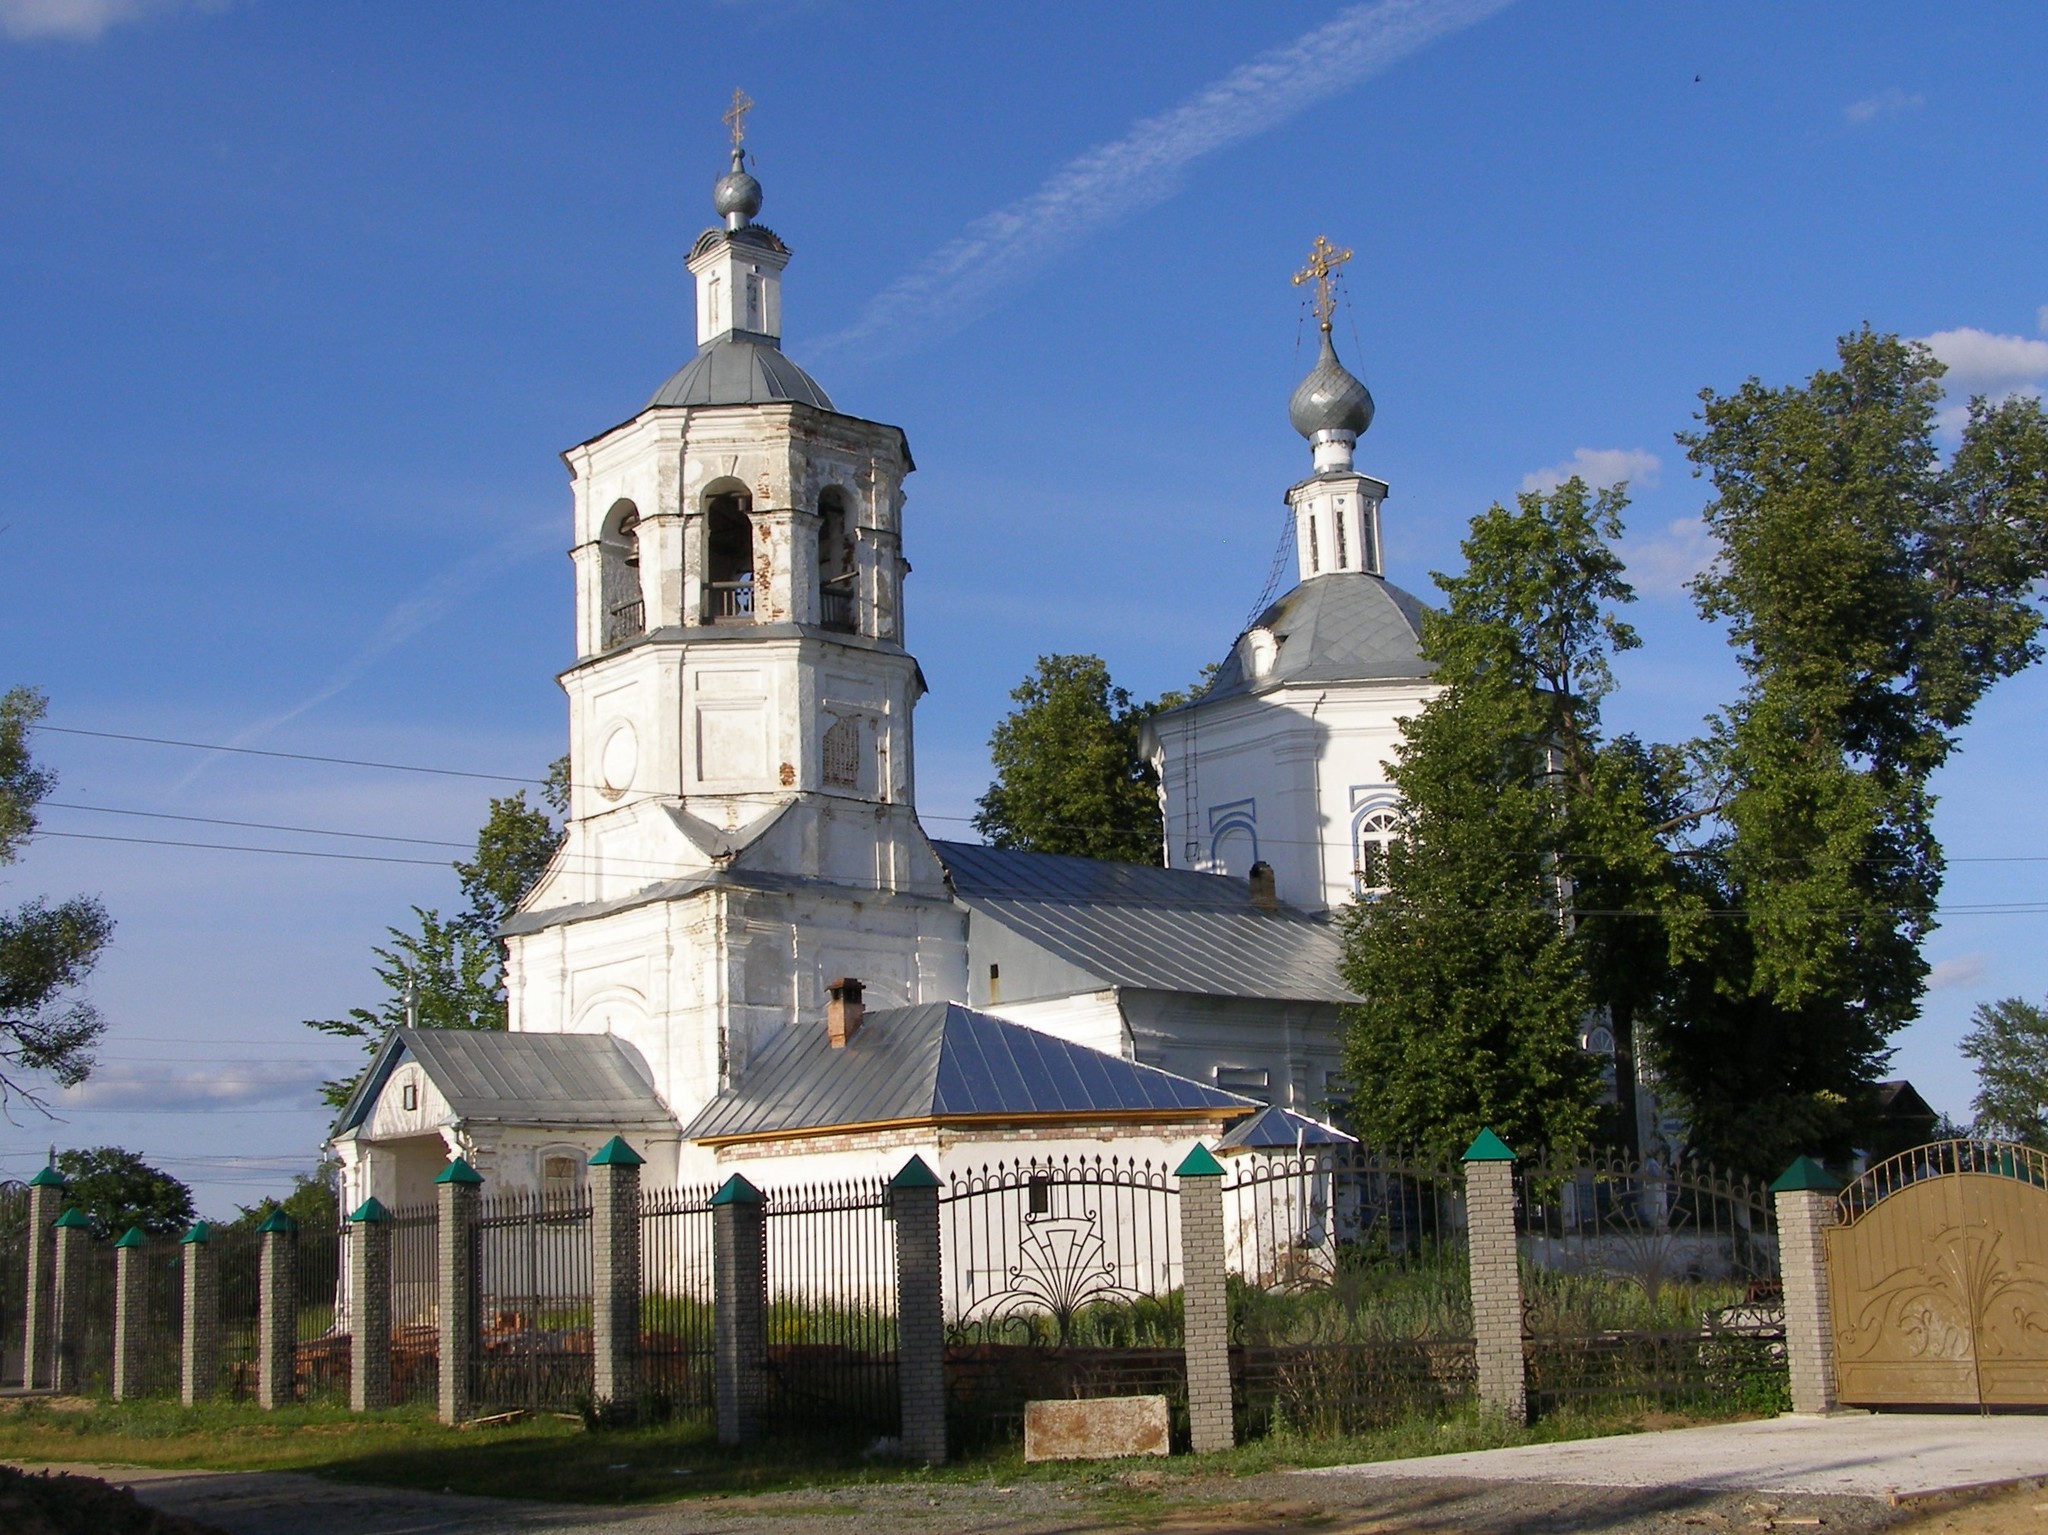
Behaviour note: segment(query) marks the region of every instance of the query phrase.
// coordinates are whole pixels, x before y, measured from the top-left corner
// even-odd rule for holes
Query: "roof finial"
[[[747,97],[742,89],[735,87],[729,108],[720,118],[729,126],[734,153],[739,153],[744,136],[746,115],[756,104]]]
[[[1325,235],[1319,234],[1314,242],[1305,268],[1292,276],[1292,284],[1297,287],[1314,280],[1317,288],[1313,309],[1324,332],[1329,332],[1336,304],[1334,290],[1336,269],[1353,258],[1353,249],[1336,249]]]
[[[762,205],[762,192],[759,182],[745,170],[746,153],[742,146],[745,129],[745,116],[756,104],[736,87],[730,106],[720,117],[730,128],[732,144],[730,170],[714,184],[714,208],[729,230],[736,230],[746,226]]]

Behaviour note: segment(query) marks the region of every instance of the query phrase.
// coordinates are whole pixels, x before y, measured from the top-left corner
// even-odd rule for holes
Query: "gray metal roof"
[[[932,842],[961,902],[1108,984],[1150,990],[1277,1000],[1359,1001],[1339,980],[1340,944],[1329,924],[1287,905],[1268,911],[1253,907],[1247,882],[1218,875],[1057,855],[1027,853],[956,842]]]
[[[1274,1104],[1234,1126],[1221,1138],[1216,1149],[1220,1152],[1266,1150],[1276,1151],[1356,1145],[1356,1138],[1336,1128]]]
[[[1078,1045],[951,1002],[872,1012],[843,1049],[832,1049],[821,1022],[788,1025],[754,1055],[738,1082],[715,1097],[684,1130],[685,1137],[700,1141],[883,1124],[986,1117],[1091,1120],[1116,1114],[1214,1120],[1256,1105],[1252,1100]]]
[[[360,1126],[392,1071],[407,1058],[416,1059],[459,1121],[525,1124],[672,1125],[674,1120],[656,1093],[644,1061],[634,1047],[613,1035],[400,1029],[389,1035],[335,1127],[336,1134]]]
[[[732,331],[705,345],[694,359],[665,382],[649,402],[649,408],[759,404],[795,402],[832,412],[834,405],[819,385],[770,339]]]
[[[1435,665],[1421,657],[1419,646],[1424,605],[1414,596],[1376,576],[1355,572],[1320,575],[1297,585],[1266,609],[1250,627],[1270,631],[1279,646],[1270,670],[1255,679],[1245,676],[1236,646],[1224,661],[1211,686],[1196,704],[1234,695],[1262,692],[1289,684],[1362,680],[1428,678]]]

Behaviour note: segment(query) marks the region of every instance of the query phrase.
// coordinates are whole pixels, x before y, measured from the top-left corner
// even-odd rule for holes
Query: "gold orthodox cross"
[[[743,140],[745,115],[756,105],[737,87],[733,94],[731,104],[727,111],[720,116],[729,127],[734,148],[738,148]]]
[[[1354,252],[1348,248],[1340,250],[1334,247],[1326,236],[1319,234],[1313,245],[1305,268],[1292,276],[1292,284],[1298,287],[1313,280],[1317,289],[1313,305],[1314,311],[1323,328],[1328,330],[1335,307],[1334,274],[1337,268],[1352,259]]]

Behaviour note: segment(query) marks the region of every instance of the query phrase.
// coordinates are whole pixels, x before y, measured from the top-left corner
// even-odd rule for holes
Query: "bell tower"
[[[1335,571],[1382,575],[1378,512],[1388,490],[1386,483],[1357,472],[1354,467],[1355,443],[1371,425],[1376,410],[1370,392],[1337,358],[1331,337],[1335,271],[1354,256],[1350,249],[1336,249],[1324,236],[1318,236],[1304,269],[1293,276],[1294,284],[1315,283],[1313,309],[1319,324],[1319,359],[1290,399],[1290,423],[1311,443],[1313,473],[1286,493],[1294,513],[1299,578],[1304,582]]]

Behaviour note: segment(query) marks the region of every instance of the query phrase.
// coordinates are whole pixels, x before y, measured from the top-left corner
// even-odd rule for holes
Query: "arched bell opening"
[[[751,495],[730,481],[707,488],[704,499],[706,551],[706,623],[754,622],[755,609],[753,532],[750,515]]]
[[[854,525],[843,490],[831,486],[820,495],[817,561],[819,585],[819,622],[823,627],[849,632],[858,631],[858,604]]]
[[[621,499],[608,512],[600,530],[601,600],[603,619],[603,649],[610,650],[645,632],[645,601],[640,576],[639,511],[631,500]]]

